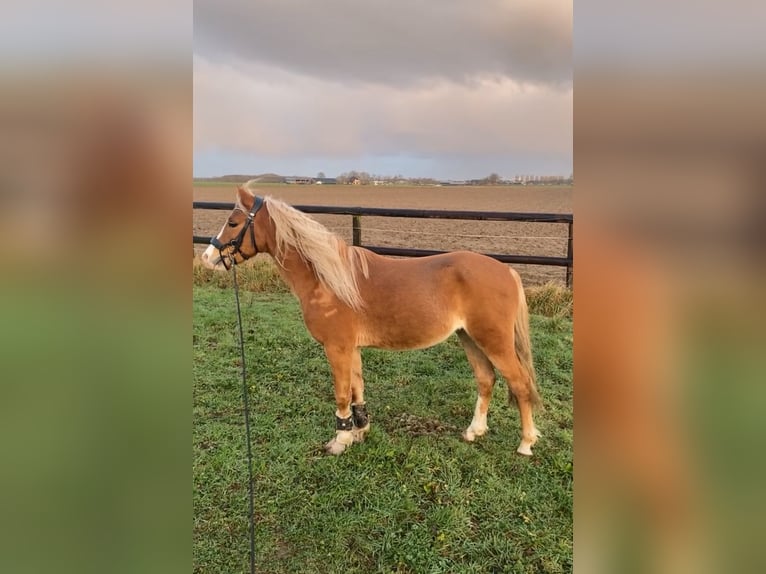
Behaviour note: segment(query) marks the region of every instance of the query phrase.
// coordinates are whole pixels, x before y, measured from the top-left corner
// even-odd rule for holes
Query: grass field
[[[341,457],[324,456],[321,447],[334,433],[334,405],[330,375],[321,347],[306,333],[296,301],[288,293],[247,293],[242,295],[253,426],[257,571],[275,573],[395,572],[428,573],[571,572],[572,565],[572,325],[569,319],[533,315],[531,329],[540,389],[546,408],[535,417],[543,436],[531,459],[514,454],[519,438],[518,412],[507,404],[504,382],[498,383],[490,410],[488,434],[471,445],[461,440],[460,433],[470,421],[476,393],[469,366],[455,337],[429,350],[397,353],[363,350],[366,395],[373,428],[365,444],[355,445]],[[193,553],[195,573],[232,573],[247,571],[247,473],[233,292],[207,284],[194,287],[194,514]]]

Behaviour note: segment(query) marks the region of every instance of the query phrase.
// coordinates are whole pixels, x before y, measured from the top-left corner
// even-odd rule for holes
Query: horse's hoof
[[[485,435],[488,429],[487,428],[479,429],[470,427],[465,430],[462,436],[468,442],[472,442],[478,437]]]
[[[336,456],[342,454],[346,449],[348,445],[338,442],[334,437],[332,440],[325,444],[325,450],[327,454],[331,454]]]
[[[541,436],[541,434],[538,429],[534,427],[531,432],[531,436],[527,435],[523,436],[518,447],[517,452],[518,453],[525,456],[532,456],[532,452],[531,447],[535,444]]]
[[[531,447],[530,445],[521,444],[517,449],[517,453],[526,456],[532,456],[532,452]]]
[[[369,424],[363,428],[354,428],[352,432],[353,438],[353,443],[361,443],[365,441],[366,436],[370,429]]]

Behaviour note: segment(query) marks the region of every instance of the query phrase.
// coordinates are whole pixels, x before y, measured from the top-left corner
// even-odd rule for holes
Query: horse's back
[[[487,290],[496,291],[513,290],[515,282],[506,265],[494,259],[474,252],[458,251],[418,258],[398,259],[371,254],[369,261],[370,278],[366,286],[368,290],[394,292],[398,295],[404,289],[447,291],[458,290],[466,294]]]

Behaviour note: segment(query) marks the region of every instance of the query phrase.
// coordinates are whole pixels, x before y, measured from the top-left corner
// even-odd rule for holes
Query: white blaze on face
[[[222,262],[217,248],[215,248],[211,243],[202,254],[201,259],[203,265],[208,268],[218,270],[226,270]],[[223,225],[217,237],[219,240],[227,224]]]

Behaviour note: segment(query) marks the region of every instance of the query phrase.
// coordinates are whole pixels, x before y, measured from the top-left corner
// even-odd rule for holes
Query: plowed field
[[[252,189],[262,195],[271,195],[292,204],[459,210],[572,213],[572,187],[501,186],[485,187],[395,187],[316,185],[269,185]],[[364,216],[362,220],[362,244],[369,245],[447,250],[464,249],[488,253],[560,256],[567,256],[567,226],[563,224],[500,222],[371,217]],[[530,265],[514,265],[527,285],[541,284],[551,280],[564,282],[565,268]],[[195,235],[215,235],[221,228],[227,212],[195,210],[193,224]],[[234,201],[235,187],[231,185],[212,186],[194,186],[194,199],[198,201]],[[351,238],[351,216],[312,215],[319,221],[350,242]]]

